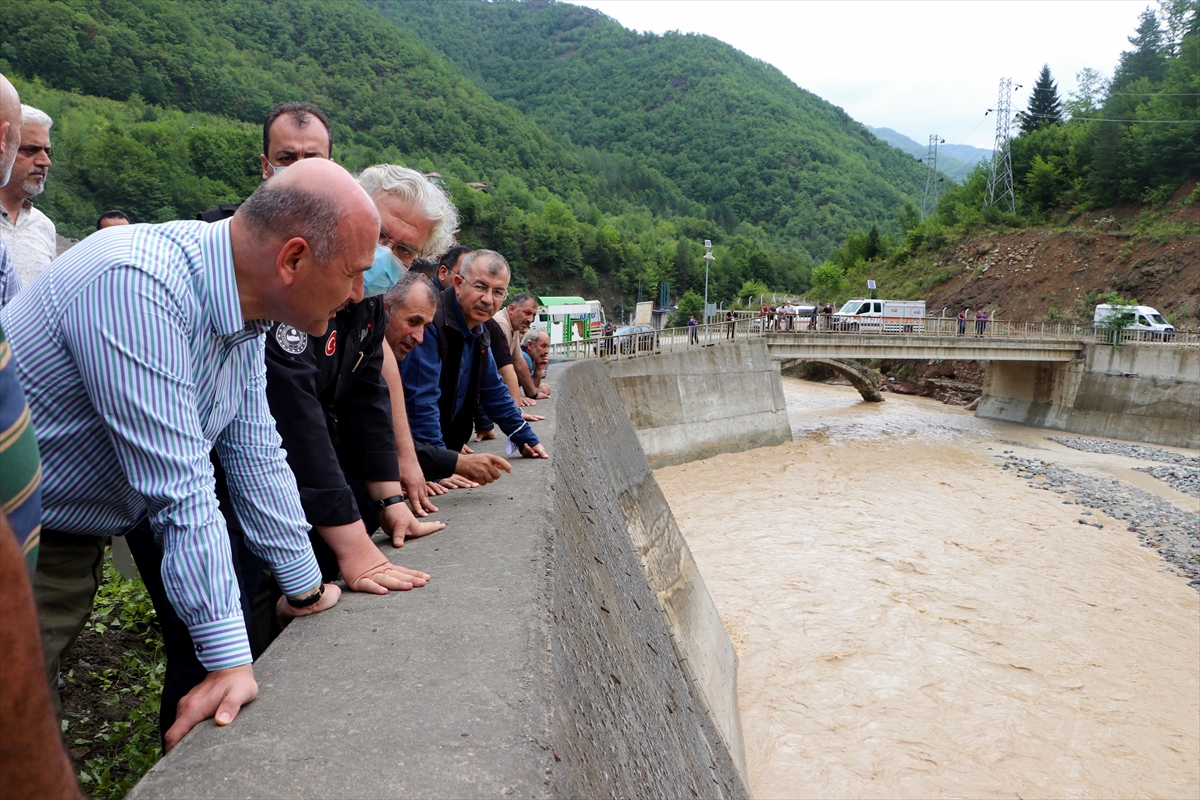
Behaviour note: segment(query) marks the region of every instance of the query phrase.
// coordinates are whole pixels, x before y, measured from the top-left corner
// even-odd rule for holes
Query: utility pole
[[[704,256],[706,273],[705,282],[704,305],[704,314],[705,324],[708,324],[709,320],[708,288],[709,282],[709,268],[711,263],[714,259],[711,240],[704,240],[704,244],[706,251]]]
[[[937,213],[939,186],[940,180],[937,173],[937,159],[938,145],[946,143],[936,135],[930,135],[927,156],[923,161],[927,166],[927,174],[924,197],[920,219],[924,220],[928,214],[932,213],[936,221]]]
[[[985,196],[985,208],[998,207],[1011,213],[1015,211],[1015,196],[1013,184],[1010,141],[1011,113],[1011,94],[1022,86],[1014,85],[1009,77],[1000,80],[997,107],[988,111],[996,111],[996,130],[993,153]]]

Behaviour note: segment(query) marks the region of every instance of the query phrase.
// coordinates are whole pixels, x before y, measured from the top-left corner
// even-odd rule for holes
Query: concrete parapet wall
[[[535,408],[549,418],[535,427],[552,454],[550,462],[515,458],[514,473],[489,486],[436,498],[447,529],[390,552],[392,560],[434,575],[423,589],[380,597],[349,593],[330,611],[294,622],[255,665],[261,694],[227,729],[201,724],[130,792],[129,798],[600,796],[659,797],[746,797],[736,699],[736,656],[602,363],[592,362],[551,367],[556,396]]]
[[[652,467],[656,468],[708,457],[791,441],[791,432],[777,363],[773,361],[764,340],[758,338],[609,363],[609,373]]]
[[[1103,345],[1089,345],[1083,359],[1067,364],[1007,362],[989,362],[977,416],[1088,435],[1182,447],[1200,448],[1200,347],[1128,344],[1119,348]]]

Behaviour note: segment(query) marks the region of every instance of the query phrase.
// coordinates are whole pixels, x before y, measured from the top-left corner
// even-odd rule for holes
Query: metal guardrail
[[[738,312],[738,319],[732,324],[724,320],[693,328],[683,327],[628,334],[581,339],[550,345],[550,354],[555,357],[625,359],[715,344],[733,339],[763,336],[817,336],[825,334],[854,335],[876,339],[909,338],[976,338],[1010,341],[1075,341],[1102,344],[1152,344],[1162,346],[1200,346],[1200,333],[1176,332],[1169,339],[1158,333],[1139,331],[1118,331],[1090,326],[1049,323],[1024,323],[1005,320],[988,320],[980,329],[975,321],[968,319],[961,334],[957,318],[927,318],[921,327],[888,331],[865,327],[851,328],[819,316],[816,328],[811,327],[808,317],[793,317],[789,328],[787,319],[778,317],[772,322],[754,312]]]

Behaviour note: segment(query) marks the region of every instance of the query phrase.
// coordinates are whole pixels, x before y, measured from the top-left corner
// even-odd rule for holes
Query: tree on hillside
[[[1115,90],[1142,78],[1155,82],[1161,81],[1165,77],[1168,61],[1168,53],[1157,15],[1151,8],[1147,7],[1139,17],[1139,25],[1134,36],[1128,37],[1128,41],[1135,46],[1135,50],[1122,52],[1112,83]]]
[[[1109,81],[1100,71],[1086,66],[1076,74],[1076,89],[1070,93],[1064,105],[1067,112],[1071,118],[1085,117],[1101,108],[1108,91]]]
[[[844,272],[841,266],[832,262],[826,262],[813,270],[812,275],[813,287],[817,289],[822,300],[827,300],[840,290]]]
[[[1018,112],[1021,131],[1027,133],[1062,123],[1062,105],[1048,65],[1044,65],[1032,91],[1026,112]]]

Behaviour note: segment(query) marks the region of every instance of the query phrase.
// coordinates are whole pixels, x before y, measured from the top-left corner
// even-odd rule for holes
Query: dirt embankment
[[[963,243],[944,254],[935,267],[959,267],[961,271],[926,294],[928,314],[953,316],[961,308],[994,310],[999,319],[1034,322],[1090,323],[1098,299],[1112,291],[1158,309],[1181,330],[1194,330],[1200,320],[1200,235],[1173,236],[1150,229],[1149,235],[1135,235],[1132,221],[1116,210],[1083,214],[1068,230],[1032,230],[986,236]],[[1165,219],[1163,223],[1200,223],[1200,206],[1189,203]]]

